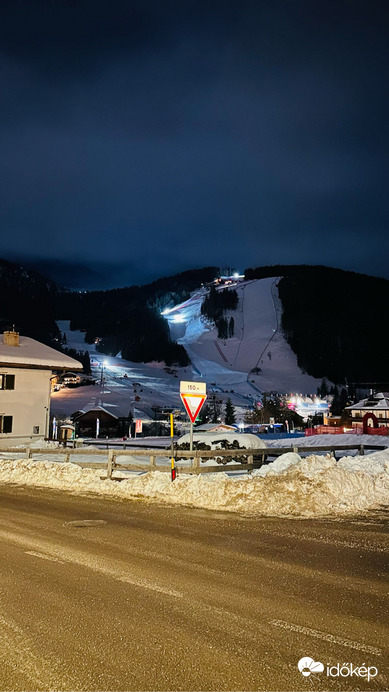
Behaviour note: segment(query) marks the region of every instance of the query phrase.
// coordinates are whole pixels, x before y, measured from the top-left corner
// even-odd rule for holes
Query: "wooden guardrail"
[[[180,473],[193,473],[198,474],[231,471],[251,471],[285,453],[292,452],[300,454],[313,454],[317,452],[328,452],[336,459],[336,452],[356,450],[359,455],[364,455],[366,449],[382,450],[387,448],[386,445],[364,444],[350,444],[352,445],[293,446],[279,448],[271,447],[250,449],[218,450],[174,450],[174,454],[180,458],[176,462],[176,470]],[[113,470],[149,471],[154,470],[169,472],[171,453],[169,449],[156,448],[150,449],[140,448],[128,450],[112,449],[107,450],[84,448],[73,449],[64,447],[36,449],[29,447],[15,449],[0,449],[0,453],[16,453],[24,454],[26,459],[30,459],[40,455],[50,456],[54,455],[64,457],[64,462],[70,462],[71,457],[75,457],[74,462],[82,468],[104,469],[101,463],[76,458],[83,456],[102,456],[107,458],[107,478],[112,479]],[[216,457],[223,462],[210,466],[202,466],[200,462],[209,460]],[[148,463],[141,463],[133,457],[141,457],[148,458]],[[235,462],[236,457],[244,457],[243,463]],[[157,458],[165,459],[165,463],[157,464]],[[124,461],[123,457],[132,457],[132,462]]]

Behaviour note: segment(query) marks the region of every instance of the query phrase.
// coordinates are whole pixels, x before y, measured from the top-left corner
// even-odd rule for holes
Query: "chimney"
[[[4,331],[3,336],[3,343],[4,345],[13,346],[19,346],[19,333],[17,332],[13,329],[12,331]]]

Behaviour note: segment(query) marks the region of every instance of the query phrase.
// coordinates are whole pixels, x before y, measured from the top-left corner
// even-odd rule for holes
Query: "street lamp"
[[[130,403],[130,412],[132,416],[132,421],[130,421],[129,426],[129,438],[133,437],[132,436],[131,434],[132,430],[132,423],[135,423],[135,408],[134,404],[136,403],[136,400],[131,400]],[[136,434],[135,432],[135,436],[136,438]]]

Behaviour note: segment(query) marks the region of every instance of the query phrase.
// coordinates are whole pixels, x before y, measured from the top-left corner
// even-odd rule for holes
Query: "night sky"
[[[110,287],[141,283],[191,268],[213,265],[237,268],[280,263],[322,264],[389,278],[388,245],[389,2],[369,0],[253,0],[164,0],[0,0],[0,16],[1,258],[37,266],[70,288]]]

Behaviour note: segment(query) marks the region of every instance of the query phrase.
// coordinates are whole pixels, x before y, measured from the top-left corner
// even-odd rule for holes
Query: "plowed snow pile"
[[[363,457],[346,457],[337,462],[332,458],[314,455],[301,459],[297,454],[289,453],[248,475],[232,478],[224,473],[210,474],[202,476],[179,476],[172,484],[169,473],[156,471],[129,477],[119,483],[100,479],[100,471],[82,469],[74,464],[62,464],[48,461],[42,462],[27,460],[0,460],[0,483],[38,486],[61,489],[77,493],[89,492],[124,498],[138,497],[158,502],[191,506],[216,510],[228,510],[247,514],[307,517],[356,513],[382,505],[389,505],[389,449]]]

